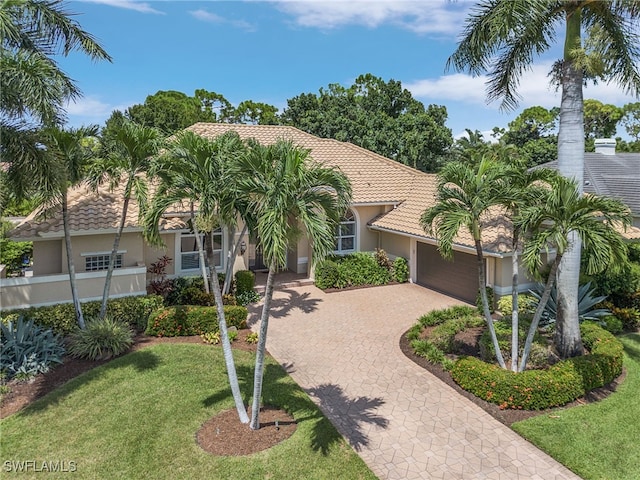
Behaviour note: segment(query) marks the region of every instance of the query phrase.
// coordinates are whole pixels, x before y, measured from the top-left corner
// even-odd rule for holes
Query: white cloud
[[[80,124],[95,123],[103,124],[115,109],[123,111],[136,102],[118,105],[110,104],[105,102],[96,96],[86,96],[70,102],[66,105],[66,109],[69,119],[69,123],[73,126],[79,126]]]
[[[87,3],[97,3],[119,8],[127,9],[136,11],[142,13],[160,14],[163,15],[166,13],[153,8],[149,3],[145,2],[141,2],[133,0],[78,0]]]
[[[486,100],[486,76],[473,77],[465,74],[456,73],[432,79],[424,79],[402,83],[416,98],[427,99],[434,101],[443,102],[447,100],[470,104],[483,105],[493,109],[498,109],[500,105],[499,100],[487,105]],[[521,98],[519,102],[519,110],[532,106],[542,106],[546,108],[560,106],[561,94],[550,83],[549,73],[552,67],[552,62],[543,62],[533,66],[530,71],[525,71],[516,90]],[[620,106],[635,101],[633,96],[628,95],[616,84],[599,83],[598,85],[589,85],[583,89],[584,98],[591,98]]]
[[[203,9],[199,9],[194,11],[189,11],[190,15],[199,20],[211,23],[218,24],[228,24],[241,29],[248,31],[254,31],[255,27],[251,24],[243,20],[233,20],[225,18],[214,13],[209,12]]]
[[[466,16],[464,2],[456,3],[451,3],[444,1],[428,1],[358,0],[293,1],[281,0],[273,2],[279,10],[294,17],[297,25],[305,27],[312,27],[324,29],[332,29],[354,24],[374,28],[386,23],[390,23],[414,32],[421,34],[455,35],[459,32],[463,21]]]

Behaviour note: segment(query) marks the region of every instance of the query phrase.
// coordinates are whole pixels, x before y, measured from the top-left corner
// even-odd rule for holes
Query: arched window
[[[348,210],[338,226],[336,230],[335,241],[335,253],[341,254],[355,252],[356,250],[356,230],[357,232],[356,218],[354,214],[351,210]]]

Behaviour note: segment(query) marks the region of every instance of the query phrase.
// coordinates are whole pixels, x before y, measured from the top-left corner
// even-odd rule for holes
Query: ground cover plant
[[[308,397],[273,360],[267,359],[265,368],[264,403],[285,409],[296,419],[297,429],[289,439],[270,449],[250,456],[213,456],[196,445],[195,434],[203,423],[218,413],[233,408],[221,350],[202,344],[160,344],[125,355],[80,376],[21,411],[3,420],[1,444],[4,459],[67,459],[75,462],[75,478],[165,478],[218,479],[239,478],[248,479],[281,478],[284,471],[289,478],[321,479],[330,478],[371,479],[375,477]],[[235,351],[235,357],[244,398],[249,396],[253,358],[253,354]],[[32,472],[32,477],[43,478],[47,474]]]
[[[636,480],[640,471],[640,424],[638,420],[640,414],[640,334],[636,333],[619,337],[623,344],[625,353],[624,366],[626,370],[626,380],[618,387],[616,392],[599,402],[574,408],[559,410],[549,415],[542,415],[511,425],[514,430],[578,474],[586,480],[604,479]]]

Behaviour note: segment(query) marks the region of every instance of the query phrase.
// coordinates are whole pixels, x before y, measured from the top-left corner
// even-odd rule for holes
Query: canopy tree
[[[254,376],[254,387],[250,427],[254,430],[260,428],[259,417],[268,326],[275,274],[278,269],[286,267],[288,247],[304,233],[309,239],[313,253],[313,261],[317,262],[334,249],[334,231],[348,206],[351,196],[351,186],[346,176],[336,169],[323,166],[311,160],[309,150],[303,149],[289,141],[280,140],[273,144],[265,146],[252,141],[248,155],[241,157],[237,164],[242,196],[249,199],[249,210],[254,213],[256,221],[255,232],[262,247],[265,261],[269,268],[261,317]]]
[[[637,96],[640,89],[640,35],[637,28],[640,12],[637,0],[600,1],[584,0],[483,0],[476,5],[467,19],[461,42],[448,61],[447,66],[476,75],[488,73],[487,96],[489,101],[502,100],[502,108],[513,109],[518,103],[517,88],[522,77],[530,67],[535,56],[548,51],[555,42],[559,28],[563,28],[563,57],[554,65],[554,76],[562,91],[558,140],[558,160],[560,173],[576,181],[581,194],[583,185],[584,151],[583,83],[590,78],[616,82],[627,92]],[[568,244],[570,247],[558,268],[559,275],[558,290],[559,323],[562,334],[557,347],[562,357],[580,355],[583,349],[578,323],[577,303],[581,250],[579,235],[572,231]]]
[[[453,142],[451,130],[445,126],[447,112],[444,106],[430,105],[426,108],[421,102],[413,98],[410,92],[402,87],[401,82],[394,80],[386,81],[369,73],[358,77],[353,85],[347,88],[339,84],[330,84],[326,89],[321,88],[318,95],[310,93],[302,94],[287,101],[287,106],[280,118],[281,122],[317,136],[349,142],[423,171],[435,171],[442,161],[446,152]]]

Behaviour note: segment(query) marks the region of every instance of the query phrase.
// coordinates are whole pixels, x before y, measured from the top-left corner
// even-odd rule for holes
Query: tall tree
[[[130,202],[133,197],[138,205],[140,220],[142,220],[147,202],[148,187],[147,182],[149,173],[153,159],[159,152],[163,144],[164,138],[160,131],[154,128],[140,125],[127,120],[117,127],[112,140],[107,147],[108,151],[106,156],[93,164],[90,170],[90,179],[94,186],[108,182],[111,191],[123,185],[123,200],[119,223],[116,232],[106,275],[100,312],[100,317],[104,318],[106,314],[111,282],[119,245],[125,225]]]
[[[192,214],[192,224],[196,233],[199,228],[208,233],[206,237],[209,271],[209,285],[215,299],[218,316],[218,322],[229,381],[238,414],[242,423],[248,423],[249,419],[241,395],[227,329],[220,286],[216,269],[213,251],[213,232],[219,227],[232,224],[236,221],[237,215],[235,199],[239,196],[235,187],[238,177],[231,173],[230,164],[238,161],[243,155],[245,147],[238,135],[234,132],[230,132],[211,140],[202,137],[190,131],[185,131],[178,134],[175,139],[161,159],[155,172],[160,177],[160,183],[145,219],[145,237],[154,244],[160,244],[159,223],[164,212],[175,203],[185,201],[192,205],[197,203],[197,214]],[[200,259],[202,268],[204,262],[201,254]]]
[[[97,127],[91,127],[65,130],[55,127],[50,127],[42,131],[40,138],[41,144],[41,153],[36,163],[15,161],[10,164],[8,172],[8,181],[20,199],[30,195],[35,195],[42,207],[41,215],[45,215],[60,210],[62,218],[68,271],[73,302],[77,321],[80,328],[86,328],[77,288],[69,222],[68,203],[68,190],[79,184],[85,179],[88,162],[94,156],[84,139],[97,134]]]
[[[94,60],[112,60],[109,56],[90,34],[81,28],[78,22],[73,19],[74,14],[65,9],[65,3],[60,0],[3,0],[0,4],[0,87],[0,147],[4,159],[11,161],[22,158],[39,161],[38,140],[34,134],[34,130],[44,125],[61,124],[64,119],[64,105],[69,100],[78,99],[80,92],[75,82],[61,70],[54,56],[58,54],[66,56],[71,52],[78,51],[85,54]]]
[[[369,73],[358,77],[353,85],[347,88],[337,84],[330,84],[327,89],[321,88],[319,94],[302,94],[287,101],[287,106],[280,118],[281,122],[318,136],[352,143],[424,171],[435,171],[453,141],[451,131],[445,125],[447,114],[445,106],[430,105],[426,108],[422,103],[414,99],[407,89],[402,88],[401,82],[393,80],[386,81]]]
[[[558,140],[558,159],[560,173],[576,181],[581,193],[583,185],[584,151],[583,82],[590,78],[614,81],[636,96],[640,90],[640,37],[637,26],[640,15],[640,7],[637,0],[594,1],[590,0],[484,0],[475,7],[467,19],[461,42],[447,63],[448,67],[478,75],[488,72],[487,95],[490,101],[501,99],[503,108],[513,108],[518,104],[517,88],[520,80],[533,61],[533,57],[549,50],[556,38],[558,28],[564,27],[564,41],[563,58],[555,64],[555,76],[562,90]],[[558,322],[564,335],[557,337],[559,354],[564,357],[581,354],[583,350],[578,321],[577,300],[581,250],[579,235],[570,233],[570,247],[559,266],[558,299]]]
[[[624,114],[624,109],[611,104],[606,104],[594,99],[584,99],[584,119],[585,141],[594,140],[598,138],[613,138],[616,133],[616,126]]]
[[[575,232],[579,236],[584,247],[586,273],[592,275],[601,271],[608,267],[624,264],[627,257],[627,251],[624,240],[619,232],[619,227],[630,225],[631,217],[628,208],[618,200],[590,195],[582,195],[575,181],[560,176],[550,179],[550,188],[545,189],[545,194],[538,202],[531,202],[520,210],[516,219],[516,226],[529,234],[523,253],[524,263],[531,272],[538,272],[543,265],[541,253],[550,256],[552,251],[556,255],[551,262],[543,293],[531,323],[520,362],[519,371],[524,371],[538,325],[554,284],[560,281],[557,270],[565,254],[571,247],[568,233]],[[563,325],[558,324],[555,331],[556,345],[561,343]]]
[[[313,250],[313,258],[316,263],[334,249],[334,235],[335,229],[347,208],[351,197],[351,188],[347,177],[336,169],[325,167],[312,161],[307,150],[301,148],[289,141],[280,140],[274,144],[266,146],[253,142],[248,155],[242,158],[238,164],[242,195],[250,199],[249,205],[256,218],[256,234],[262,246],[264,258],[269,268],[261,317],[254,376],[254,387],[250,428],[256,430],[260,426],[259,417],[269,316],[274,284],[274,277],[277,270],[286,266],[288,247],[304,233],[308,236]]]
[[[483,218],[491,209],[495,209],[504,199],[504,193],[499,186],[505,170],[498,164],[486,156],[473,163],[451,162],[446,164],[438,175],[437,203],[422,214],[420,222],[424,230],[437,238],[439,251],[444,258],[453,259],[453,244],[461,229],[466,229],[474,240],[477,258],[479,292],[482,300],[483,312],[492,341],[498,362],[502,369],[506,367],[498,342],[488,303],[486,288],[486,270],[482,244]]]
[[[621,120],[628,135],[636,142],[640,142],[640,102],[626,104],[623,108],[624,114]]]

